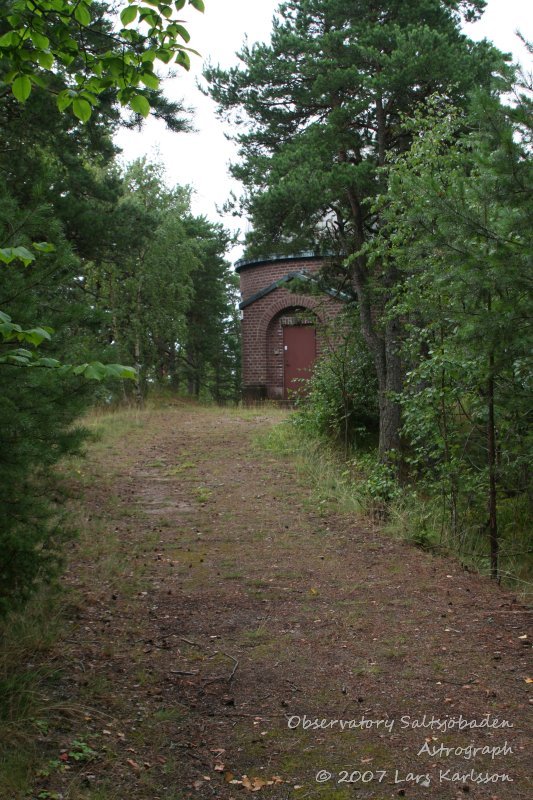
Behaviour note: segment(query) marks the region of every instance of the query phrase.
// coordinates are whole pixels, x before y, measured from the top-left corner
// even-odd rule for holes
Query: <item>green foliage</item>
[[[362,445],[368,445],[376,432],[378,423],[377,382],[370,354],[358,328],[354,326],[353,319],[356,310],[352,308],[347,312],[337,317],[335,321],[324,333],[328,346],[327,352],[317,362],[313,375],[306,387],[307,391],[297,401],[297,413],[294,418],[296,424],[311,435],[324,437],[343,446],[345,453]]]
[[[76,762],[89,762],[93,760],[97,757],[97,753],[90,745],[83,741],[77,740],[73,740],[68,751],[68,757]]]
[[[74,422],[94,398],[94,386],[105,378],[132,377],[132,370],[119,365],[112,348],[96,334],[100,312],[82,296],[77,286],[86,255],[96,255],[94,240],[100,231],[89,211],[112,184],[112,179],[96,179],[96,162],[101,169],[113,158],[109,129],[96,114],[82,131],[71,118],[59,116],[52,95],[36,86],[28,103],[20,105],[5,91],[1,92],[0,137],[3,143],[0,160],[3,179],[0,188],[0,369],[2,386],[0,436],[0,577],[0,617],[26,602],[30,595],[43,583],[52,581],[61,567],[63,543],[71,534],[63,509],[63,493],[55,468],[62,457],[79,452],[85,435]],[[0,69],[7,63],[0,57]]]
[[[3,522],[0,532],[0,619],[26,602],[42,583],[53,580],[61,568],[63,543],[71,535],[62,510],[62,489],[52,468],[66,455],[78,453],[86,434],[72,424],[88,402],[90,395],[81,382],[85,380],[100,381],[109,378],[134,378],[134,370],[118,364],[104,364],[98,360],[70,366],[55,357],[40,356],[36,350],[43,342],[53,344],[51,326],[27,327],[27,322],[52,288],[49,284],[43,296],[22,289],[35,275],[19,274],[14,270],[0,275],[0,287],[10,298],[11,305],[17,308],[23,324],[14,323],[8,314],[0,311],[0,367],[2,382],[2,395],[0,400],[0,506]],[[61,269],[71,255],[56,226],[57,246],[42,247]],[[32,349],[10,347],[13,341],[30,345]]]
[[[51,580],[57,574],[62,558],[62,546],[69,533],[63,519],[61,504],[62,493],[52,469],[65,454],[78,452],[83,440],[83,432],[72,425],[84,404],[82,389],[57,380],[50,370],[22,370],[2,366],[2,394],[0,405],[2,424],[0,432],[0,506],[3,522],[0,534],[0,616],[23,603],[42,582]],[[69,397],[74,387],[80,394],[76,403]],[[9,370],[17,375],[6,374]]]
[[[136,379],[136,374],[133,368],[117,364],[104,364],[98,361],[74,365],[62,364],[58,359],[39,356],[35,349],[31,350],[24,348],[6,348],[1,346],[14,341],[28,344],[37,349],[43,341],[50,341],[53,329],[49,327],[41,327],[23,328],[18,324],[13,322],[9,315],[0,310],[0,365],[52,369],[56,369],[61,376],[72,375],[81,376],[89,380],[101,381],[108,378],[121,379]],[[16,248],[3,248],[6,254],[6,263],[10,263],[14,260],[20,260],[26,266],[36,259],[24,246]],[[55,252],[55,247],[48,243],[40,243],[40,252]]]
[[[199,266],[192,274],[192,291],[191,304],[187,314],[187,334],[183,351],[185,375],[190,393],[206,398],[211,397],[218,402],[237,401],[240,395],[240,323],[237,310],[238,280],[224,256],[230,241],[228,234],[220,225],[216,225],[201,217],[189,219],[187,227],[189,234],[196,242],[196,249]]]
[[[430,93],[453,86],[453,94],[462,101],[475,83],[491,83],[490,67],[496,66],[497,53],[485,43],[467,42],[459,27],[459,6],[463,13],[480,11],[485,3],[452,3],[429,0],[413,5],[398,1],[381,5],[365,0],[302,0],[282,4],[280,21],[274,23],[270,43],[242,47],[239,66],[226,71],[212,66],[205,71],[212,95],[228,119],[247,117],[251,124],[237,127],[241,161],[232,168],[247,190],[239,205],[254,221],[253,244],[269,246],[297,239],[311,245],[324,236],[330,243],[332,234],[346,255],[359,248],[362,231],[356,231],[356,223],[370,224],[374,218],[364,201],[375,196],[380,184],[377,169],[387,153],[404,149],[408,139],[400,129],[401,114],[411,110]],[[354,217],[353,200],[360,219]]]
[[[166,187],[162,168],[143,159],[128,166],[123,177],[123,192],[117,204],[109,210],[102,254],[89,265],[83,280],[83,291],[96,299],[96,304],[104,316],[107,332],[122,360],[135,364],[139,370],[137,386],[123,389],[129,395],[134,392],[137,402],[142,402],[149,390],[166,387],[221,401],[236,399],[239,388],[239,341],[236,314],[236,281],[224,256],[230,239],[223,227],[191,213],[189,187]]]
[[[244,183],[245,192],[236,205],[252,219],[254,229],[248,241],[250,254],[324,247],[348,257],[338,281],[349,281],[358,298],[361,329],[374,361],[378,381],[380,422],[379,446],[383,458],[401,449],[399,406],[395,397],[403,385],[403,365],[400,352],[401,322],[384,318],[383,311],[392,294],[397,279],[394,264],[369,263],[364,248],[380,227],[379,215],[373,208],[373,200],[385,187],[384,163],[388,154],[407,151],[413,133],[401,126],[402,114],[411,115],[419,103],[436,91],[464,108],[474,87],[503,87],[502,77],[508,74],[503,57],[488,42],[474,43],[466,38],[460,28],[461,15],[476,17],[484,10],[484,2],[404,1],[378,3],[368,0],[291,0],[283,3],[269,43],[242,47],[239,66],[228,70],[210,66],[206,72],[211,94],[227,118],[236,120],[240,157],[232,173]]]
[[[375,504],[379,508],[389,505],[404,495],[405,491],[399,484],[394,466],[388,463],[383,463],[377,459],[374,454],[359,455],[350,463],[356,478],[360,483],[360,490],[370,510],[375,511]]]
[[[167,64],[173,62],[188,69],[190,64],[188,53],[197,53],[186,45],[191,37],[171,6],[162,0],[127,5],[119,14],[122,27],[118,29],[104,14],[110,8],[92,0],[41,0],[37,5],[30,0],[8,0],[3,6],[0,32],[0,81],[9,88],[18,103],[26,103],[35,88],[49,90],[56,95],[58,109],[63,112],[70,108],[79,121],[86,122],[107,92],[115,92],[120,105],[128,105],[135,112],[147,117],[154,102],[152,96],[141,85],[156,91],[160,80],[154,70],[155,62]],[[202,13],[205,6],[198,0],[189,0],[188,4]],[[62,77],[63,87],[58,92],[57,75]],[[175,4],[177,12],[186,5],[182,2]]]
[[[382,219],[386,223],[370,248],[370,255],[380,263],[393,261],[400,276],[387,313],[405,320],[404,358],[409,366],[401,399],[404,435],[409,444],[409,461],[422,491],[439,498],[446,524],[461,551],[472,541],[472,530],[484,532],[485,541],[491,536],[491,572],[497,574],[498,538],[507,539],[508,530],[497,523],[508,498],[526,496],[530,489],[529,464],[531,463],[530,405],[532,325],[530,256],[533,242],[529,222],[532,211],[531,104],[524,97],[515,108],[504,108],[491,97],[479,95],[469,115],[462,114],[436,97],[407,126],[420,131],[410,150],[393,162],[388,172],[388,193],[380,201]],[[508,514],[503,525],[512,524]]]

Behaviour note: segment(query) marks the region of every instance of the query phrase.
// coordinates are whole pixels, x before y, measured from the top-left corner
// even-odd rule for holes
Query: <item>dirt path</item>
[[[253,789],[268,798],[494,798],[520,800],[533,796],[528,777],[527,720],[530,709],[527,659],[531,652],[524,610],[509,594],[447,560],[426,554],[335,513],[320,511],[291,461],[258,450],[252,443],[256,434],[278,419],[276,415],[173,408],[145,414],[137,425],[117,419],[83,468],[85,535],[68,577],[79,599],[57,654],[63,668],[54,699],[70,710],[56,736],[66,770],[53,772],[36,789],[61,792],[64,798],[166,800],[245,797]],[[461,719],[485,727],[444,730],[435,720]],[[469,745],[486,749],[472,756]]]

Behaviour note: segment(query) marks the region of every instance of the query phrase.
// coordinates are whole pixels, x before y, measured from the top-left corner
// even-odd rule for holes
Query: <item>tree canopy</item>
[[[474,87],[495,91],[503,85],[507,70],[501,54],[487,42],[473,43],[460,30],[461,15],[473,19],[483,11],[484,2],[449,2],[429,0],[414,4],[402,2],[376,3],[366,0],[303,0],[282,3],[269,43],[243,47],[239,55],[241,65],[226,71],[212,66],[205,73],[221,113],[239,126],[240,159],[232,171],[246,186],[239,207],[251,216],[254,228],[249,240],[249,254],[306,247],[334,247],[346,258],[346,270],[358,304],[362,331],[374,359],[380,395],[380,449],[384,456],[400,449],[400,408],[393,395],[402,389],[403,372],[399,350],[399,322],[385,319],[382,313],[396,279],[394,265],[371,267],[362,249],[381,224],[371,202],[385,185],[381,170],[390,154],[408,150],[412,135],[402,125],[402,116],[412,114],[420,102],[436,92],[464,108]]]
[[[410,461],[421,473],[421,481],[430,491],[445,496],[455,537],[464,534],[466,509],[477,506],[491,538],[491,574],[498,576],[499,520],[507,497],[528,495],[528,464],[531,455],[530,418],[532,319],[531,255],[533,242],[528,220],[532,212],[532,185],[531,148],[533,125],[530,102],[524,96],[515,107],[504,107],[494,99],[481,94],[467,114],[444,104],[436,97],[408,125],[416,133],[411,149],[394,160],[388,171],[387,192],[380,198],[382,229],[368,249],[379,263],[393,261],[399,275],[387,314],[403,321],[403,357],[408,369],[401,400],[404,434],[410,443]]]
[[[128,3],[120,13],[118,26],[109,15],[109,5],[90,0],[5,0],[0,27],[0,92],[10,90],[19,102],[26,102],[35,86],[54,93],[59,111],[70,109],[79,120],[87,121],[103,95],[114,92],[121,105],[127,105],[136,113],[147,116],[153,103],[151,93],[158,91],[160,80],[155,70],[155,63],[176,63],[188,69],[190,65],[189,53],[194,51],[187,46],[190,36],[182,21],[174,15],[188,5],[200,11],[204,10],[203,0],[178,0],[172,5],[160,0],[152,2]]]
[[[188,32],[176,16],[188,3],[179,0],[171,7],[163,3],[129,4],[122,9],[120,26],[109,3],[10,0],[3,5],[0,23],[0,367],[2,386],[0,440],[0,517],[0,616],[9,612],[58,571],[69,526],[64,519],[61,481],[55,467],[63,457],[80,452],[87,435],[77,421],[93,402],[142,401],[151,387],[188,386],[192,374],[192,391],[205,397],[232,398],[236,393],[238,347],[234,326],[234,285],[224,256],[230,237],[221,226],[191,214],[189,187],[167,187],[161,166],[143,160],[121,169],[112,137],[119,124],[137,124],[150,109],[174,131],[186,131],[190,124],[180,105],[164,99],[155,70],[156,62],[188,65]],[[194,364],[188,363],[188,352],[193,341],[200,343]],[[209,316],[194,315],[194,306],[209,303]],[[190,0],[189,5],[202,12],[202,0]],[[128,106],[134,116],[123,117],[122,106]]]

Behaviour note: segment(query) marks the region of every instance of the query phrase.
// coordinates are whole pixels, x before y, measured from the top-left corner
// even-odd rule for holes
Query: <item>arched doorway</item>
[[[268,326],[266,339],[267,359],[267,374],[268,396],[274,399],[289,400],[306,391],[305,382],[311,377],[317,354],[317,344],[316,331],[317,317],[310,309],[299,306],[289,306],[276,314],[271,320]]]

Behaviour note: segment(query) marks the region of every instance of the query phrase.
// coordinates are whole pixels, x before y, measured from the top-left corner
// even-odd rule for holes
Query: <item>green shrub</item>
[[[328,346],[327,351],[317,362],[312,379],[308,382],[307,391],[297,402],[297,413],[294,417],[294,423],[310,434],[328,439],[344,447],[345,453],[372,441],[378,427],[377,381],[370,354],[357,326],[352,323],[354,311],[350,310],[338,318],[332,328],[324,332]]]
[[[53,468],[64,455],[78,452],[86,433],[71,425],[86,403],[82,379],[63,380],[51,371],[23,369],[4,366],[2,370],[2,394],[0,400],[0,512],[2,523],[0,530],[0,618],[23,604],[39,585],[54,578],[60,569],[63,544],[69,534],[62,501],[62,491]]]

